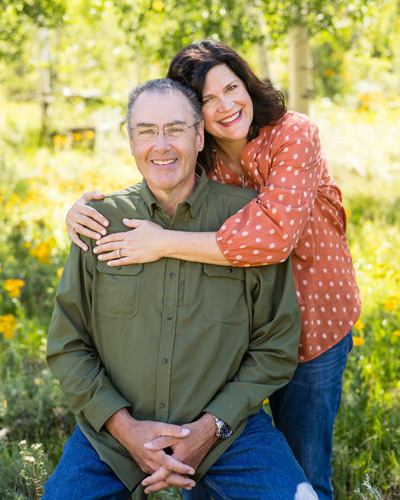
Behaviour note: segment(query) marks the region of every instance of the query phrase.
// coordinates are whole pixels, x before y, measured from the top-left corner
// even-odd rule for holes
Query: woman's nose
[[[220,111],[226,111],[231,110],[234,104],[232,100],[232,99],[227,96],[223,96],[219,98],[218,109]]]

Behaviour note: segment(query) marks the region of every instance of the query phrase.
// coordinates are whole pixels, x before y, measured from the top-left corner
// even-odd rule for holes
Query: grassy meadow
[[[58,385],[45,364],[46,336],[58,281],[68,250],[68,240],[64,230],[65,214],[72,202],[86,190],[113,191],[141,179],[129,154],[127,137],[120,131],[96,133],[91,130],[76,133],[70,137],[54,136],[52,145],[38,148],[38,132],[29,125],[39,110],[33,105],[2,102],[0,123],[0,500],[20,500],[40,498],[45,480],[55,467],[65,441],[72,431],[74,423]],[[400,150],[399,146],[400,108],[379,102],[374,108],[369,101],[357,109],[345,109],[325,101],[314,105],[310,114],[320,127],[322,140],[332,171],[342,190],[348,212],[348,234],[363,300],[362,316],[354,328],[354,345],[345,375],[343,398],[335,430],[333,469],[333,481],[337,499],[400,499],[400,261],[398,257],[400,244]],[[178,493],[170,490],[151,497],[177,499]]]

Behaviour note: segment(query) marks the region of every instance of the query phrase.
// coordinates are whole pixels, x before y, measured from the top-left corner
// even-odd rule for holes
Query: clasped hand
[[[193,471],[195,471],[207,454],[210,449],[217,440],[215,433],[215,423],[211,415],[206,414],[198,420],[190,424],[185,424],[184,428],[191,431],[185,437],[165,436],[160,436],[144,444],[144,448],[149,451],[155,453],[165,453],[165,448],[169,448],[173,451],[169,458],[193,467]],[[159,491],[172,485],[190,490],[196,483],[188,478],[183,478],[160,464],[160,468],[141,482],[146,487],[145,492],[147,493]],[[187,479],[187,486],[181,486],[181,479]]]
[[[123,408],[114,414],[105,424],[108,431],[125,447],[142,471],[150,475],[142,483],[146,488],[146,493],[158,491],[172,485],[179,488],[190,489],[195,485],[195,481],[187,476],[194,474],[196,469],[217,439],[215,435],[215,422],[212,416],[206,413],[200,419],[195,422],[182,426],[152,421],[140,421],[131,417],[127,410]],[[165,448],[169,448],[173,451],[171,455],[166,453]]]

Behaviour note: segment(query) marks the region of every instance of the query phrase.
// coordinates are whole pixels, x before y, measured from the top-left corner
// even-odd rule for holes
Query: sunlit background
[[[125,105],[129,89],[145,79],[165,76],[170,58],[185,45],[207,38],[222,41],[239,51],[262,79],[268,79],[287,96],[289,107],[308,113],[320,128],[323,146],[332,171],[343,192],[348,218],[348,234],[363,300],[362,316],[353,329],[354,345],[346,372],[343,399],[335,430],[333,476],[336,498],[399,499],[400,454],[400,261],[400,5],[398,1],[348,0],[303,1],[235,0],[200,0],[186,3],[179,0],[115,0],[0,0],[0,475],[0,499],[39,499],[45,482],[60,457],[63,443],[72,431],[73,421],[59,388],[45,364],[46,335],[58,281],[69,248],[64,221],[67,209],[84,191],[96,189],[107,193],[141,180],[130,155],[124,125]],[[152,498],[177,499],[181,496],[173,489]]]

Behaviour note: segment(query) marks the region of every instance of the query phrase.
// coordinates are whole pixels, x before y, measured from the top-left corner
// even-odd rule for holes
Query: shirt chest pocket
[[[96,288],[97,311],[100,316],[105,316],[115,318],[131,318],[137,314],[139,308],[140,288],[143,268],[143,264],[134,264],[125,266],[113,267],[108,266],[105,262],[98,261],[96,267],[98,274],[98,282]]]
[[[203,264],[203,314],[207,320],[228,323],[238,323],[248,319],[248,313],[246,295],[245,270],[242,268],[236,268],[207,264]]]

